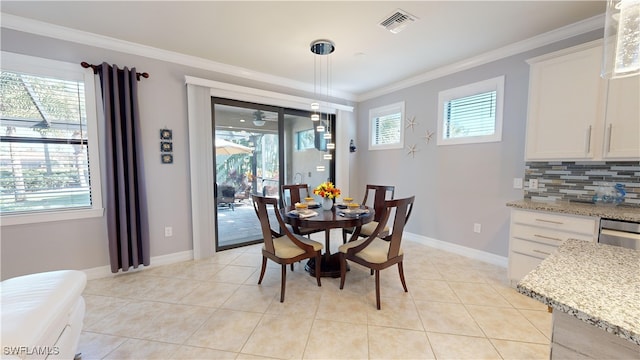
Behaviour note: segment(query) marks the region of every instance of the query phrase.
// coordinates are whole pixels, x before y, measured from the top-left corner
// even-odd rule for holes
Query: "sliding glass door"
[[[251,195],[256,194],[271,196],[277,196],[280,183],[279,122],[283,110],[276,108],[221,99],[213,99],[213,109],[215,165],[215,176],[214,193],[216,208],[215,216],[217,249],[222,250],[262,241],[261,229],[252,204]]]
[[[225,99],[212,98],[213,115],[213,131],[215,158],[215,180],[214,186],[216,237],[216,249],[221,250],[261,242],[262,235],[259,221],[254,211],[251,194],[280,198],[280,184],[297,183],[306,183],[312,188],[322,182],[333,178],[334,170],[333,151],[327,148],[326,144],[332,141],[327,134],[332,134],[333,124],[332,116],[323,115],[320,121],[311,121],[309,112],[243,102]],[[331,160],[327,155],[331,153]]]

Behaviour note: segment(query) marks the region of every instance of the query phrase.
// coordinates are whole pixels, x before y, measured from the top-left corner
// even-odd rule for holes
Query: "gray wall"
[[[599,32],[589,35],[439,79],[359,104],[357,108],[355,129],[358,152],[349,155],[351,196],[358,197],[356,189],[363,189],[366,183],[395,184],[399,196],[415,194],[417,203],[414,215],[407,228],[409,232],[505,256],[507,252],[508,212],[504,205],[507,201],[522,198],[522,191],[511,189],[512,178],[524,176],[524,128],[526,113],[528,68],[523,59],[596,38]],[[187,75],[302,96],[309,95],[265,84],[252,84],[247,80],[147,58],[10,30],[1,29],[1,50],[77,63],[84,61],[96,64],[104,61],[150,73],[150,78],[141,80],[139,91],[148,194],[151,237],[151,257],[157,257],[192,250],[191,218],[186,93],[183,78]],[[1,279],[34,272],[61,269],[88,269],[108,266],[105,218],[1,227]],[[503,74],[506,76],[505,90],[504,140],[500,143],[443,147],[435,147],[435,139],[428,146],[421,138],[426,130],[435,131],[437,93],[441,90]],[[419,124],[414,132],[407,132],[406,144],[417,143],[420,150],[413,159],[402,150],[368,152],[367,147],[367,118],[369,108],[402,100],[406,101],[407,115],[416,117]],[[170,165],[160,163],[158,131],[162,128],[173,129],[174,163]],[[474,221],[484,225],[481,235],[471,232]],[[173,226],[173,237],[164,237],[164,226]]]
[[[361,189],[368,183],[396,185],[396,197],[416,195],[416,202],[412,217],[405,230],[423,237],[439,240],[506,257],[508,252],[509,212],[504,203],[523,198],[523,190],[513,189],[513,177],[524,178],[524,151],[527,110],[529,68],[526,59],[602,37],[601,32],[596,31],[551,45],[427,82],[370,100],[358,104],[357,152],[352,173],[352,188]],[[426,131],[437,132],[437,97],[440,91],[495,77],[505,75],[505,88],[502,142],[441,146],[436,146],[436,134],[427,145],[424,138]],[[415,117],[417,124],[414,131],[405,128],[405,150],[368,150],[368,114],[370,109],[401,101],[405,101],[405,114],[407,118]],[[406,147],[416,143],[418,150],[413,157],[407,153]],[[481,233],[473,233],[473,223],[480,223],[482,227]]]

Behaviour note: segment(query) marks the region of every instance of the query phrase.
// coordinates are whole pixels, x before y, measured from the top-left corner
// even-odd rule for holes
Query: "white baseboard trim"
[[[507,268],[508,262],[508,258],[491,253],[459,245],[452,243],[439,240],[412,233],[404,232],[403,237],[404,239],[449,252],[502,267]]]
[[[125,273],[131,273],[158,266],[171,264],[184,261],[193,260],[193,253],[192,249],[187,251],[179,252],[170,254],[153,257],[150,260],[150,266],[142,266],[136,269],[130,269]],[[111,267],[107,265],[83,270],[89,280],[102,278],[124,274],[125,272],[111,273]]]

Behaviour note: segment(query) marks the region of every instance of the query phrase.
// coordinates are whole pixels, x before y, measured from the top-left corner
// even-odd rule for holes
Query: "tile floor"
[[[89,281],[84,292],[87,308],[79,349],[83,359],[437,359],[548,359],[551,327],[551,316],[544,305],[519,294],[506,283],[506,269],[405,240],[405,272],[409,293],[404,293],[395,267],[381,271],[382,310],[376,310],[374,280],[367,269],[352,264],[343,291],[339,290],[339,279],[323,278],[321,288],[297,263],[294,272],[288,271],[285,303],[279,303],[280,271],[276,264],[270,262],[262,285],[257,285],[261,260],[260,245],[220,252],[210,259],[153,267],[133,273]],[[335,233],[332,238],[339,239],[341,234]]]

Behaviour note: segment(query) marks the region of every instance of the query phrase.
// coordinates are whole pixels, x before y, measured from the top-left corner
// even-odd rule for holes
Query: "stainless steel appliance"
[[[599,242],[605,244],[623,247],[638,250],[640,250],[640,223],[629,222],[616,220],[602,219],[600,223],[600,227]]]

